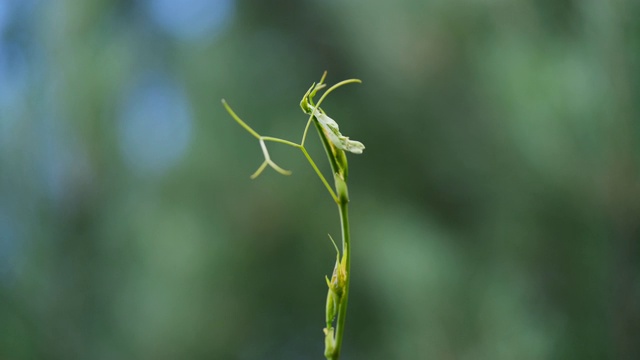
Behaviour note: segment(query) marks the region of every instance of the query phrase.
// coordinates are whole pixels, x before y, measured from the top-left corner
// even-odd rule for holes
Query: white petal
[[[344,136],[340,133],[338,124],[332,119],[325,114],[316,109],[314,112],[314,115],[329,137],[331,141],[337,148],[357,154],[361,154],[365,148],[363,144],[357,141],[351,140],[350,141],[348,137]]]
[[[352,140],[348,140],[348,138],[347,137],[347,142],[345,150],[351,152],[355,154],[362,154],[365,147],[361,142],[356,141]]]

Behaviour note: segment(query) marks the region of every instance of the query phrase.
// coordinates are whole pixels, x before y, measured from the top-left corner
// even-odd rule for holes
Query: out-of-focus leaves
[[[537,359],[638,358],[640,354],[639,268],[640,210],[640,113],[637,100],[640,87],[640,7],[635,1],[357,1],[253,2],[226,0],[55,1],[0,1],[0,359],[315,359],[321,357],[326,275],[332,270],[336,252],[325,234],[340,234],[333,202],[299,151],[270,143],[270,155],[294,175],[287,177],[269,171],[253,182],[248,177],[263,160],[259,145],[227,115],[220,103],[222,97],[260,134],[299,141],[307,119],[297,106],[308,85],[328,69],[328,84],[348,78],[362,78],[362,86],[341,88],[321,105],[347,132],[368,146],[363,155],[350,157],[350,188],[353,248],[352,290],[343,352],[345,359]],[[324,172],[329,170],[313,135],[306,144]]]

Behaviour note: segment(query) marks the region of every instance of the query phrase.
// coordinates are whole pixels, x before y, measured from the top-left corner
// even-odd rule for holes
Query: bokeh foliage
[[[307,88],[327,69],[330,83],[354,76],[365,83],[340,89],[323,105],[346,133],[367,145],[364,155],[349,157],[353,246],[352,289],[343,354],[345,359],[634,359],[640,356],[640,2],[629,0],[531,0],[265,1],[203,0],[73,1],[0,1],[0,359],[316,359],[321,358],[325,279],[336,257],[326,234],[340,233],[332,201],[299,152],[272,145],[272,157],[295,174],[287,178],[270,171],[254,182],[248,178],[262,158],[254,139],[232,121],[219,103],[223,96],[259,133],[298,140],[306,120],[297,105]],[[320,163],[323,153],[313,137],[309,148]]]

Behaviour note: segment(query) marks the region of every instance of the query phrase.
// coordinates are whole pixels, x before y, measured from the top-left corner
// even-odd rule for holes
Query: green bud
[[[337,308],[336,304],[337,300],[337,295],[330,287],[327,295],[326,306],[326,321],[327,327],[331,326],[337,314]],[[329,282],[328,278],[326,282]]]
[[[313,83],[312,85],[305,94],[301,100],[300,105],[304,113],[311,115],[312,110],[315,106],[313,100],[318,90],[323,88],[327,85],[322,82],[326,73],[325,74],[319,83]]]
[[[341,171],[342,175],[342,177],[346,183],[346,181],[348,176],[348,164],[346,154],[343,150],[337,149],[336,148],[334,152],[335,154],[335,158],[338,165]]]
[[[323,330],[323,331],[325,335],[325,352],[324,354],[326,358],[329,358],[333,356],[336,350],[336,341],[334,335],[334,331],[335,331],[333,327],[329,327],[324,329]]]
[[[316,85],[315,82],[308,90],[303,97],[300,103],[300,105],[304,113],[311,114],[311,107],[309,103],[309,96],[314,89]]]
[[[335,180],[336,191],[340,201],[343,203],[345,203],[349,202],[348,188],[346,184],[345,179],[341,176],[337,176],[336,175]]]

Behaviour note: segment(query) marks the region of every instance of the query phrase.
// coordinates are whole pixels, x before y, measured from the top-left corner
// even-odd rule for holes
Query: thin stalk
[[[333,91],[338,88],[344,85],[352,83],[362,83],[362,81],[358,79],[349,79],[337,83],[335,84],[325,91],[315,106],[317,108],[319,108],[322,103],[327,96]]]
[[[301,144],[303,147],[306,140],[306,135],[307,137],[308,130],[312,121],[313,121],[313,116],[312,114],[308,120],[303,133],[302,139],[300,144]]]
[[[303,146],[299,146],[300,150],[301,150],[316,173],[329,192],[332,198],[335,202],[338,202],[338,198],[333,190],[314,162],[311,157]]]
[[[223,105],[236,122],[252,135],[257,138],[260,139],[260,135],[242,120],[240,118],[231,108],[226,101],[226,100],[222,99],[222,103]]]
[[[266,136],[260,136],[258,137],[266,141],[270,141],[272,142],[279,143],[291,146],[296,148],[300,148],[302,146],[293,142],[278,138]]]

